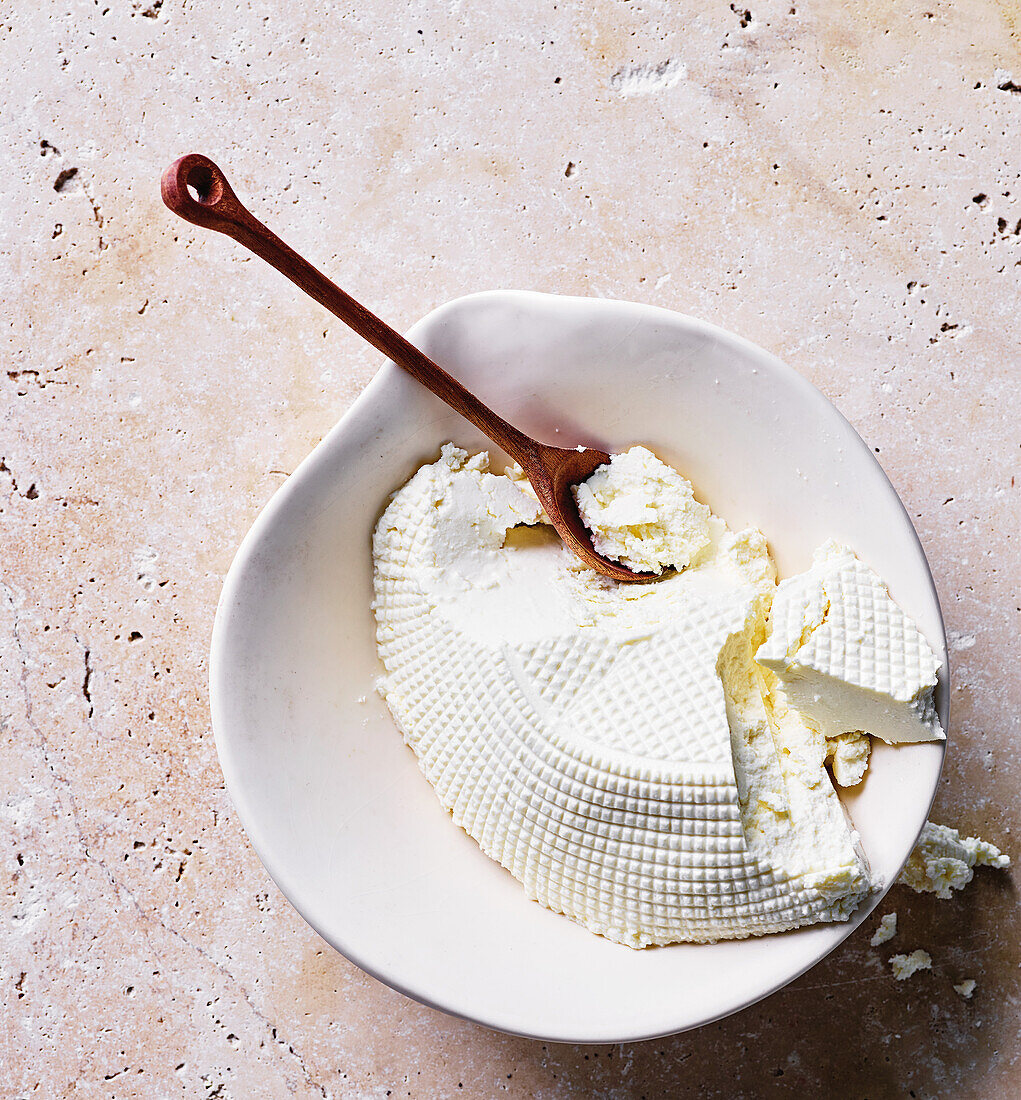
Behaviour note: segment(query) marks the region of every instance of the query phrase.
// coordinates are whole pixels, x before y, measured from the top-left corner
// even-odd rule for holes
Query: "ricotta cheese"
[[[480,848],[516,876],[531,897],[602,935],[633,947],[738,938],[848,917],[871,888],[867,866],[825,770],[826,742],[789,703],[777,680],[752,658],[762,642],[776,576],[763,537],[755,530],[732,534],[719,518],[705,515],[706,544],[688,567],[648,586],[619,585],[585,568],[542,521],[538,503],[518,480],[489,472],[487,455],[470,456],[448,444],[438,462],[423,467],[391,501],[374,531],[375,608],[385,701],[441,802]]]
[[[905,980],[921,970],[931,969],[932,963],[931,957],[926,951],[919,949],[907,954],[899,954],[892,956],[889,960],[896,980],[901,981]]]
[[[616,457],[577,491],[600,550],[636,569],[675,569],[647,586],[620,585],[585,568],[553,532],[521,470],[491,473],[487,454],[473,456],[449,444],[393,496],[373,534],[377,645],[385,670],[379,688],[422,770],[456,823],[522,883],[530,897],[602,935],[632,947],[746,937],[847,918],[871,889],[868,866],[827,771],[843,786],[859,782],[868,764],[869,732],[896,741],[942,736],[931,705],[936,662],[917,630],[890,599],[878,578],[843,547],[826,546],[808,573],[779,585],[763,536],[756,529],[735,533],[695,499],[687,482],[640,447]]]
[[[960,890],[973,879],[975,866],[984,865],[1003,869],[1010,865],[1010,858],[994,845],[976,837],[962,837],[955,828],[926,822],[919,841],[896,882],[909,886],[918,893],[930,892],[942,899],[949,898],[953,890]]]
[[[871,946],[879,946],[887,942],[895,936],[897,929],[897,916],[896,912],[892,912],[883,916],[876,930],[870,940]]]
[[[856,731],[842,734],[834,738],[826,738],[826,759],[831,765],[832,774],[837,784],[842,787],[853,787],[862,781],[868,766],[871,748],[871,741],[868,734]]]
[[[665,568],[683,569],[699,560],[711,545],[710,509],[695,500],[691,484],[647,449],[639,446],[612,457],[609,464],[600,466],[588,479],[573,488],[580,516],[592,535],[593,547],[603,556],[619,561],[633,571],[661,574]]]
[[[775,674],[791,702],[826,739],[837,739],[846,733],[867,732],[892,744],[944,739],[933,701],[939,663],[923,635],[892,599],[880,577],[846,548],[830,541],[816,552],[811,570],[780,583],[772,603],[766,639],[755,659]]]

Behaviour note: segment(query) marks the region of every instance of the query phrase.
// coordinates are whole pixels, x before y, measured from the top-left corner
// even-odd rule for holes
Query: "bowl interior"
[[[422,1001],[500,1029],[553,1040],[621,1041],[683,1030],[734,1011],[786,983],[840,943],[879,901],[879,895],[849,922],[746,941],[634,951],[607,941],[528,900],[518,882],[480,852],[443,811],[373,687],[379,673],[371,609],[371,532],[390,494],[449,439],[471,450],[490,446],[477,430],[388,363],[341,421],[273,498],[241,546],[225,584],[214,631],[211,686],[214,732],[228,788],[257,852],[286,896],[324,938],[373,975]],[[678,314],[636,304],[494,291],[453,301],[414,326],[411,339],[519,428],[551,443],[594,445],[611,452],[641,441],[692,479],[699,497],[736,528],[753,524],[765,531],[782,577],[806,567],[816,546],[831,536],[845,542],[881,574],[947,666],[945,631],[926,561],[907,514],[868,447],[818,391],[775,358],[738,337]],[[934,795],[944,749],[932,744],[876,749],[866,783],[845,801],[876,875],[889,884],[913,847]],[[944,678],[937,699],[945,726],[948,695]]]

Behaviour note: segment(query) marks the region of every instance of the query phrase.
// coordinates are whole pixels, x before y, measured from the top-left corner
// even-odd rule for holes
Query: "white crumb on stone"
[[[974,979],[967,979],[959,983],[954,985],[954,989],[962,998],[971,1000],[977,984]]]
[[[892,912],[883,916],[876,930],[870,940],[871,946],[878,946],[890,940],[896,934],[897,928],[897,916],[896,912]]]
[[[956,653],[972,648],[976,645],[977,636],[954,631],[950,631],[948,635],[951,650]]]
[[[960,890],[973,878],[975,866],[984,865],[996,868],[1007,868],[1011,860],[994,845],[976,837],[962,837],[956,829],[927,822],[918,843],[897,880],[919,893],[930,892],[943,899],[949,898],[953,890]]]
[[[888,959],[896,980],[901,981],[905,980],[920,970],[931,969],[932,963],[931,957],[925,950],[919,949],[907,954],[897,954]]]
[[[614,72],[609,81],[611,90],[624,97],[646,95],[668,89],[680,82],[686,75],[686,67],[678,58],[669,58],[657,64],[636,64],[623,67]]]

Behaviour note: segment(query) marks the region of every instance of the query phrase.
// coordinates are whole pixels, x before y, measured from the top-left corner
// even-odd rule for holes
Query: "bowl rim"
[[[790,984],[842,945],[875,908],[880,905],[896,881],[897,874],[878,887],[845,922],[832,923],[843,934],[799,968],[736,1005],[691,1024],[644,1026],[621,1036],[619,1029],[598,1033],[549,1035],[528,1029],[524,1022],[493,1011],[484,1017],[441,1002],[424,990],[402,982],[400,976],[364,959],[356,945],[350,945],[302,909],[287,886],[288,874],[273,853],[273,847],[241,779],[237,743],[227,734],[231,721],[226,699],[229,670],[228,639],[245,573],[264,534],[276,521],[307,470],[316,464],[344,431],[345,421],[359,415],[399,367],[385,359],[375,374],[327,432],[268,499],[241,540],[223,581],[210,640],[209,685],[211,725],[226,789],[251,846],[284,898],[322,939],[365,973],[421,1004],[505,1034],[547,1042],[588,1044],[644,1041],[694,1030],[735,1014],[763,1000]],[[516,289],[494,289],[475,292],[448,300],[423,316],[405,333],[414,344],[418,333],[468,305],[493,302],[550,303],[571,308],[607,308],[673,324],[684,323],[695,332],[741,350],[768,369],[781,372],[788,382],[800,387],[809,400],[840,419],[880,473],[903,515],[916,545],[937,615],[943,656],[936,696],[937,710],[947,739],[935,743],[942,752],[926,810],[926,821],[934,803],[948,748],[951,693],[951,668],[945,621],[935,581],[922,543],[907,508],[879,460],[843,413],[818,387],[777,356],[748,339],[714,324],[672,309],[627,300],[568,295]],[[821,925],[812,925],[772,936],[793,935]],[[924,824],[912,842],[913,850]]]

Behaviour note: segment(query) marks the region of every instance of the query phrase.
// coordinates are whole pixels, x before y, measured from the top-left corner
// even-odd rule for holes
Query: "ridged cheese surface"
[[[394,718],[438,797],[460,827],[522,883],[529,896],[604,936],[632,947],[742,937],[846,918],[869,888],[868,872],[825,770],[826,742],[790,707],[776,681],[753,662],[776,581],[764,541],[757,531],[734,535],[715,517],[707,520],[711,545],[693,567],[646,586],[618,585],[583,568],[545,524],[526,483],[488,472],[486,459],[447,446],[440,461],[424,467],[392,499],[374,533],[376,635],[385,673],[380,685]]]

